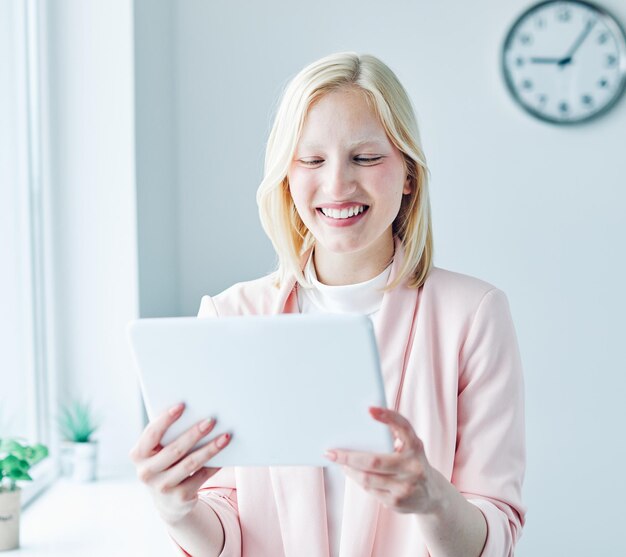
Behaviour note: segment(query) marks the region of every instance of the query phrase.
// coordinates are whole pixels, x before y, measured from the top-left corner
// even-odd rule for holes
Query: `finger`
[[[198,491],[207,480],[218,472],[222,468],[216,467],[202,467],[193,474],[182,482],[180,485],[183,489],[183,492],[188,500],[194,499]]]
[[[367,490],[377,490],[389,493],[393,493],[400,490],[406,485],[406,481],[399,480],[397,476],[393,475],[385,475],[368,472],[348,467],[344,467],[344,473],[350,478]]]
[[[202,467],[193,474],[179,484],[176,488],[176,497],[181,501],[187,503],[192,502],[198,499],[198,493],[202,485],[213,475],[220,469],[218,468]],[[157,486],[157,490],[161,491],[162,493],[167,494],[170,490],[162,486]]]
[[[414,492],[415,488],[410,481],[395,479],[390,476],[382,476],[375,474],[363,472],[348,468],[346,471],[346,475],[365,490],[387,508],[402,512],[408,512],[407,501],[414,497]]]
[[[187,454],[196,444],[201,439],[207,435],[214,429],[216,422],[214,419],[208,419],[197,423],[186,431],[173,441],[164,447],[159,453],[154,455],[146,465],[151,470],[156,472],[164,470],[183,459]]]
[[[232,437],[230,433],[223,433],[206,444],[191,453],[174,466],[164,472],[161,485],[167,489],[177,486],[202,467],[224,448],[228,445]]]
[[[166,431],[182,414],[184,410],[184,402],[179,404],[162,413],[149,423],[141,435],[136,445],[131,451],[130,455],[134,462],[149,457],[160,444],[162,438]]]
[[[416,434],[410,422],[403,416],[399,413],[393,410],[379,407],[370,407],[370,414],[377,420],[390,426],[395,438],[400,440],[401,448],[411,448],[415,450],[422,450],[423,444]]]
[[[326,452],[325,456],[336,463],[344,465],[360,470],[374,472],[381,474],[395,474],[403,472],[404,468],[404,456],[397,453],[387,454],[382,454],[340,449],[333,449]]]

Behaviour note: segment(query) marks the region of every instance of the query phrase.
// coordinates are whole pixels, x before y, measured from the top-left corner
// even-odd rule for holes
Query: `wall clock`
[[[518,17],[509,30],[502,48],[502,69],[506,84],[511,95],[522,108],[539,119],[556,124],[574,124],[589,120],[605,112],[617,102],[626,87],[626,37],[619,23],[605,10],[588,2],[577,0],[558,1],[550,0],[532,6]]]

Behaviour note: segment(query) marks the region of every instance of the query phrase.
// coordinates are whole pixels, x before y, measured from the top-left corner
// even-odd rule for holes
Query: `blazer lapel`
[[[402,284],[384,294],[379,315],[374,326],[378,348],[388,407],[397,411],[408,358],[413,340],[421,289],[410,288]],[[389,280],[389,284],[393,281],[401,269],[404,257],[404,250],[400,241],[395,239],[395,253]]]
[[[296,290],[297,286],[295,279],[290,279],[282,284],[277,295],[272,308],[272,314],[291,313],[298,313],[297,292]]]
[[[297,298],[297,288],[298,286],[295,277],[291,277],[281,285],[273,306],[272,309],[272,314],[291,313],[299,313],[299,310]],[[303,269],[313,248],[309,248],[300,258],[300,267]]]

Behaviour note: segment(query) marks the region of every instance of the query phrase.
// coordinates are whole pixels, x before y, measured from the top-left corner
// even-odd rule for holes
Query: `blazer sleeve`
[[[225,540],[223,549],[219,557],[240,557],[242,552],[241,531],[238,508],[235,472],[233,467],[223,467],[198,489],[198,497],[200,502],[207,505],[214,511],[221,523],[224,531]],[[214,304],[209,296],[203,296],[197,317],[218,317],[217,311]],[[172,538],[182,555],[192,557]]]
[[[507,298],[501,290],[494,288],[484,295],[478,306],[459,354],[459,385],[457,405],[458,416],[457,443],[452,482],[467,499],[481,510],[487,522],[487,537],[481,557],[512,557],[524,524],[526,510],[522,503],[521,493],[526,463],[524,412],[524,386],[520,353]]]

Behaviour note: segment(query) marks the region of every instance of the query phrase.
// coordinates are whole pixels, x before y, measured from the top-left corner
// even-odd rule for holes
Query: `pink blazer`
[[[511,557],[525,521],[525,511],[521,497],[525,465],[524,387],[521,360],[507,298],[502,291],[479,279],[434,267],[420,289],[399,287],[385,294],[376,332],[388,404],[407,418],[424,443],[428,461],[456,486],[460,493],[483,512],[489,529],[482,557]],[[224,468],[207,481],[199,491],[199,499],[214,508],[224,526],[225,537],[224,557],[329,557],[328,535],[322,467],[237,467]],[[396,513],[382,506],[351,480],[346,478],[340,552],[341,557],[427,557],[429,553],[413,515]],[[252,281],[236,284],[215,297],[203,296],[198,317],[298,312],[295,279],[278,288],[272,285],[272,275]],[[402,247],[396,242],[396,254],[389,280],[393,280],[401,264]]]

